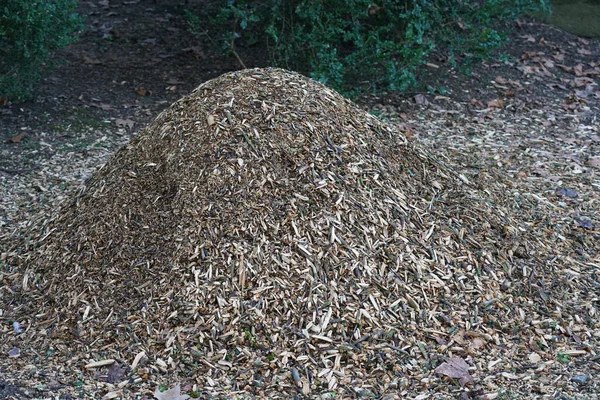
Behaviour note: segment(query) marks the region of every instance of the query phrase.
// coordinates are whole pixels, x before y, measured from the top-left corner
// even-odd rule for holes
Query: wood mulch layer
[[[600,323],[597,315],[600,268],[596,211],[599,198],[596,160],[598,127],[570,119],[560,138],[549,137],[545,117],[523,111],[518,117],[501,115],[506,109],[493,104],[469,115],[457,112],[451,99],[434,99],[444,107],[424,108],[409,117],[392,108],[380,107],[376,118],[324,86],[294,73],[276,69],[252,69],[224,75],[204,84],[159,115],[149,126],[138,133],[70,196],[59,212],[43,213],[18,228],[2,258],[0,301],[2,325],[1,352],[10,356],[2,362],[0,391],[13,398],[63,396],[99,398],[150,398],[158,383],[171,387],[181,381],[185,392],[207,397],[308,398],[472,398],[594,396],[598,389]],[[566,163],[561,157],[583,142],[588,144]]]

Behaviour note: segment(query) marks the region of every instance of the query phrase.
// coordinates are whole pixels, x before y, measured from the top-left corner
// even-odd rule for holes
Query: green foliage
[[[569,355],[559,351],[556,357],[557,361],[563,364],[569,363],[570,359]]]
[[[48,66],[48,62],[51,52],[68,44],[75,39],[74,33],[81,28],[81,18],[73,12],[77,4],[76,0],[0,0],[0,96],[10,99],[21,100],[31,98],[35,85],[41,79],[41,75]]]
[[[214,20],[224,34],[224,42],[232,52],[234,40],[245,40],[247,46],[259,40],[267,43],[272,63],[277,66],[302,72],[347,94],[356,94],[361,91],[404,90],[415,84],[415,73],[433,51],[446,54],[452,63],[465,65],[487,57],[505,41],[506,34],[496,27],[527,12],[548,8],[545,0],[384,0],[375,2],[368,0],[264,0],[259,2],[246,0],[229,1]]]

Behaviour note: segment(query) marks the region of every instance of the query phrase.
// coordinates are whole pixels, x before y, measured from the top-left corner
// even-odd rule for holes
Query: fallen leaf
[[[528,42],[534,42],[536,41],[534,37],[531,35],[522,35],[521,37],[524,39]]]
[[[102,63],[102,62],[95,58],[93,58],[84,55],[83,58],[85,64],[92,65],[97,65]]]
[[[116,363],[112,364],[108,371],[106,381],[109,383],[114,384],[122,381],[125,374],[126,370],[122,368],[119,364],[120,363],[114,362]]]
[[[590,157],[587,161],[587,165],[597,168],[600,168],[600,157]]]
[[[381,7],[375,4],[371,4],[370,6],[369,4],[368,11],[369,15],[375,15],[381,8]]]
[[[571,82],[571,85],[578,88],[583,87],[594,84],[594,80],[590,78],[586,77],[582,77],[578,78],[574,78]]]
[[[472,347],[477,350],[482,348],[485,346],[486,342],[486,341],[478,337],[472,339]]]
[[[506,84],[508,81],[504,78],[502,76],[498,76],[495,78],[495,82],[502,85]]]
[[[590,229],[594,229],[594,226],[590,219],[584,218],[577,218],[576,221],[577,225],[583,228]]]
[[[584,55],[590,55],[593,53],[587,49],[581,48],[577,50],[577,53]]]
[[[6,142],[9,143],[20,143],[24,136],[25,136],[25,132],[21,132],[21,133],[8,139]]]
[[[202,58],[202,59],[206,58],[206,55],[205,55],[203,50],[202,47],[198,46],[193,46],[191,47],[190,47],[182,49],[183,52],[191,52],[194,56],[196,58]]]
[[[112,391],[105,394],[102,399],[105,400],[109,400],[118,398],[120,395],[121,394],[117,391]]]
[[[578,197],[578,193],[574,190],[567,188],[558,188],[556,191],[557,195],[572,198],[576,198]]]
[[[473,106],[481,108],[485,108],[484,107],[483,103],[482,103],[478,100],[474,98],[473,97],[470,101]]]
[[[458,379],[462,388],[469,382],[473,382],[473,378],[471,376],[468,371],[469,366],[462,358],[458,357],[453,357],[448,359],[443,363],[435,369],[435,373],[439,375],[444,375],[454,379]]]
[[[414,101],[415,99],[416,104],[423,105],[427,105],[428,103],[428,101],[425,95],[421,94],[418,94],[414,96]]]
[[[122,119],[120,118],[115,120],[116,125],[122,127],[127,127],[131,129],[134,125],[135,123],[133,120],[129,119]]]
[[[503,100],[499,99],[495,99],[493,100],[489,100],[487,104],[488,108],[502,108],[503,106]]]
[[[188,399],[191,397],[181,393],[180,394],[181,390],[179,382],[174,388],[167,390],[161,393],[158,386],[153,394],[157,400],[183,400]]]
[[[8,356],[14,358],[18,357],[20,354],[20,350],[18,348],[14,347],[12,349],[8,351]]]
[[[148,96],[152,94],[152,92],[144,87],[142,86],[143,87],[139,87],[136,91],[137,94],[141,96]]]
[[[537,363],[542,360],[541,359],[540,355],[534,352],[534,353],[529,354],[528,358],[531,363]]]
[[[555,67],[555,63],[553,61],[546,58],[544,58],[543,61],[543,65],[547,68],[553,68]]]

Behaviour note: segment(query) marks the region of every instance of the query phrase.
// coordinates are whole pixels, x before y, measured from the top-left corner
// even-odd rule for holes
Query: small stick
[[[233,25],[233,32],[232,37],[230,43],[230,49],[231,53],[235,56],[238,62],[239,62],[243,69],[247,69],[246,65],[236,51],[235,48],[234,42],[235,38],[235,28],[237,27],[238,19],[236,19]]]
[[[17,174],[25,172],[29,172],[34,170],[34,168],[15,169],[12,169],[0,167],[0,171],[5,172],[11,174]]]

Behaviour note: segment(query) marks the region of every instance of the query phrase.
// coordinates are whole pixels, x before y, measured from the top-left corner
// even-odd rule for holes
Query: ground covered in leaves
[[[537,23],[524,23],[516,30],[507,60],[481,65],[467,78],[434,57],[423,72],[428,91],[361,99],[361,105],[386,122],[382,124],[321,86],[281,73],[249,73],[205,86],[174,107],[118,153],[107,166],[88,179],[141,124],[194,85],[181,65],[141,69],[161,74],[162,81],[139,72],[128,81],[106,80],[119,66],[104,54],[128,48],[145,49],[145,42],[125,39],[131,31],[114,29],[116,19],[126,18],[129,5],[110,6],[96,5],[98,51],[69,66],[99,80],[90,85],[98,94],[87,99],[84,91],[64,84],[65,74],[55,74],[38,103],[2,107],[2,146],[0,243],[2,251],[0,394],[9,398],[152,397],[158,384],[201,396],[357,398],[595,398],[598,388],[600,322],[597,315],[600,272],[598,245],[599,156],[600,46]],[[199,47],[156,60],[153,65],[197,59]],[[67,55],[78,58],[95,35],[91,33]],[[61,202],[75,196],[75,202],[54,218]],[[254,79],[264,90],[250,91],[243,79]],[[189,142],[185,132],[196,132],[205,142]],[[156,23],[177,29],[162,13]],[[146,263],[158,260],[148,280]],[[63,121],[53,117],[81,108]],[[48,230],[26,230],[43,222]],[[169,34],[155,41],[167,47]],[[165,81],[163,92],[150,85]],[[163,232],[146,229],[161,224]]]

